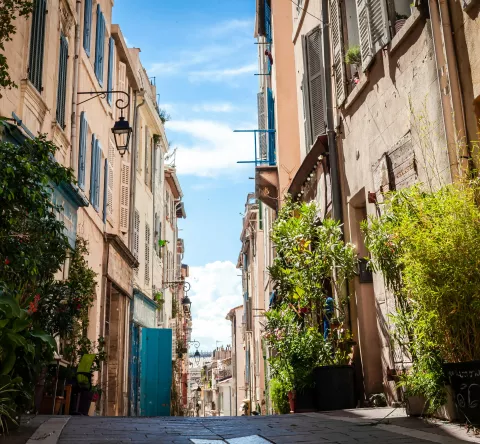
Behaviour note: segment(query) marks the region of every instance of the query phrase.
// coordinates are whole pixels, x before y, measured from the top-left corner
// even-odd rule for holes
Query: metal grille
[[[129,209],[129,191],[130,169],[130,164],[123,162],[121,170],[121,184],[120,207],[120,230],[125,233],[128,229]]]
[[[44,49],[46,17],[47,10],[46,7],[46,0],[37,0],[35,3],[35,7],[32,16],[32,21],[30,45],[28,76],[29,80],[38,91],[42,91]]]
[[[68,66],[68,43],[66,37],[61,33],[60,42],[59,67],[58,83],[57,92],[57,96],[56,119],[59,125],[64,129],[65,127],[65,115],[66,93],[67,68]]]
[[[139,238],[140,220],[140,216],[138,210],[135,210],[134,219],[134,230],[133,249],[133,253],[135,258],[138,259],[139,255]]]
[[[145,229],[145,275],[144,282],[145,280],[145,285],[149,285],[150,281],[150,251],[151,233],[150,228],[148,224],[146,224]]]

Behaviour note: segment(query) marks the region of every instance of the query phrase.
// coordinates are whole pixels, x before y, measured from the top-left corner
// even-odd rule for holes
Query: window
[[[68,42],[66,38],[62,33],[60,37],[59,67],[58,76],[57,96],[56,117],[57,122],[63,130],[65,127],[65,116],[66,94],[67,69],[68,59]]]
[[[98,212],[99,210],[100,187],[101,167],[101,147],[98,139],[96,139],[95,135],[92,135],[91,167],[90,184],[90,202],[94,208]]]
[[[169,220],[170,220],[170,196],[168,190],[166,190],[165,197],[166,216],[166,219]]]
[[[42,84],[43,76],[44,47],[46,20],[46,12],[47,14],[46,4],[47,0],[37,0],[32,15],[32,20],[30,44],[29,62],[28,71],[28,78],[35,88],[40,92],[43,90]]]
[[[85,112],[82,111],[80,115],[79,145],[78,168],[78,175],[77,175],[79,187],[83,190],[85,190],[85,180],[86,158],[87,143],[88,129],[88,123],[86,117]]]
[[[272,31],[271,14],[270,0],[265,0],[265,37],[267,41],[268,42],[272,42]]]
[[[92,0],[85,0],[84,15],[84,21],[83,42],[83,46],[87,55],[90,56],[91,40],[91,36],[92,14]]]
[[[99,82],[100,86],[103,86],[104,68],[105,30],[105,20],[99,4],[97,6],[97,16],[96,37],[95,58],[95,62],[94,66],[95,74]]]
[[[326,130],[325,119],[324,74],[324,68],[322,54],[322,43],[320,27],[316,27],[306,35],[302,37],[303,42],[304,72],[304,77],[302,86],[304,105],[306,138],[307,144],[306,148],[308,153],[311,146],[319,135],[324,134]]]
[[[297,0],[295,1],[296,7],[297,16],[301,15],[302,9],[303,11],[303,5],[304,1],[302,0]]]
[[[150,228],[148,224],[146,224],[145,227],[145,273],[144,277],[145,285],[149,285],[150,281],[150,249],[151,235]]]
[[[114,56],[115,46],[113,37],[109,37],[109,50],[108,67],[107,86],[107,90],[110,91],[114,88],[113,87],[113,76],[114,60]],[[112,93],[110,92],[107,95],[107,101],[111,106],[112,104]]]
[[[145,127],[145,145],[144,143],[145,149],[145,183],[151,191],[152,187],[152,153],[153,153],[152,149],[150,136],[148,127]]]

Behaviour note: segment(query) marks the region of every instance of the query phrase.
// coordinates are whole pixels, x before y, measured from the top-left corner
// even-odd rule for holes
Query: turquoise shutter
[[[115,51],[114,39],[110,36],[109,43],[109,51],[108,68],[107,89],[110,92],[113,88],[113,71],[114,49]],[[111,92],[107,94],[107,101],[111,106],[112,102],[112,94]]]
[[[87,55],[90,56],[91,42],[91,36],[92,14],[92,0],[85,0],[84,15],[83,45]]]
[[[95,181],[95,185],[94,206],[97,211],[99,211],[100,193],[101,166],[101,147],[100,142],[97,138],[96,143],[96,158]]]
[[[57,96],[56,119],[58,124],[64,129],[65,127],[65,115],[66,93],[67,70],[68,64],[68,43],[66,37],[61,33],[60,40],[59,69],[58,83],[57,88]]]
[[[108,176],[108,170],[109,166],[108,163],[108,159],[105,159],[104,168],[104,183],[103,204],[103,222],[105,225],[107,218],[107,203],[108,181],[110,180]]]
[[[97,141],[95,135],[92,135],[91,152],[91,159],[90,182],[90,201],[93,206],[95,206],[94,200],[95,192],[95,180],[96,176],[95,172],[96,168],[96,158],[97,160],[96,153]]]
[[[103,13],[101,12],[100,5],[97,5],[97,16],[96,39],[95,66],[95,74],[99,82],[100,86],[103,86],[104,60],[104,46],[105,30],[105,21]]]
[[[267,90],[267,100],[268,122],[268,130],[275,130],[275,121],[274,100],[272,91],[269,87]],[[269,165],[275,165],[276,163],[275,135],[275,132],[268,132],[268,157]]]
[[[271,8],[267,1],[268,0],[265,0],[265,37],[268,43],[272,42],[272,32],[271,13]]]
[[[78,184],[81,189],[84,190],[85,184],[85,174],[86,152],[87,140],[88,126],[87,121],[85,116],[85,112],[82,112],[80,116],[79,146],[78,171]]]
[[[46,17],[47,12],[46,5],[46,0],[36,0],[34,10],[32,16],[32,21],[30,43],[30,47],[28,73],[28,78],[35,88],[40,92],[42,91],[44,48]]]

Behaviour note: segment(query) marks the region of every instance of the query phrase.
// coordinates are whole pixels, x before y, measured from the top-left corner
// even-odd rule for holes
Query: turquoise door
[[[170,416],[170,402],[172,379],[172,329],[162,329],[142,328],[141,335],[140,360],[140,416]]]

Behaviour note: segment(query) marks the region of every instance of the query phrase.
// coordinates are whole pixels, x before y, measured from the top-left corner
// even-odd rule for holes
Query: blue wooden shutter
[[[97,138],[96,143],[96,157],[95,184],[94,206],[97,211],[99,211],[100,195],[100,190],[101,168],[101,147],[100,142]]]
[[[103,221],[104,225],[106,223],[107,215],[107,197],[108,183],[110,179],[108,173],[109,166],[108,163],[108,159],[105,159],[104,168],[104,183],[103,204]]]
[[[265,36],[268,43],[272,42],[272,33],[271,14],[271,8],[267,0],[265,0]]]
[[[92,0],[85,0],[84,15],[83,46],[87,55],[90,56],[91,42],[91,36],[92,14]]]
[[[101,12],[100,5],[97,5],[97,15],[96,38],[95,65],[95,73],[100,85],[103,86],[104,66],[104,51],[105,25],[105,21],[103,13]]]
[[[268,130],[275,130],[275,120],[274,101],[272,91],[271,89],[267,89],[267,99],[268,121]],[[268,132],[268,160],[270,165],[275,165],[276,163],[275,137],[275,132]]]
[[[109,42],[109,51],[108,68],[107,89],[110,92],[113,88],[113,70],[114,52],[115,48],[114,41],[113,37],[110,37]],[[107,100],[110,105],[112,104],[112,94],[111,92],[107,94]]]
[[[42,86],[43,70],[44,48],[46,17],[47,10],[46,5],[47,0],[36,0],[34,10],[32,16],[32,22],[30,44],[28,75],[29,80],[37,90],[41,92],[43,88]]]
[[[68,43],[66,38],[62,33],[60,37],[59,71],[57,90],[57,96],[56,119],[59,125],[63,128],[65,128],[65,117],[66,91],[67,72],[68,62]]]
[[[92,135],[91,152],[91,158],[90,181],[90,201],[93,206],[95,206],[94,200],[95,190],[95,180],[96,176],[95,172],[96,168],[96,158],[97,160],[96,153],[97,141],[95,135]]]
[[[85,116],[85,112],[82,112],[80,116],[79,146],[78,171],[78,185],[83,191],[85,187],[85,174],[86,154],[88,127],[87,121]]]

